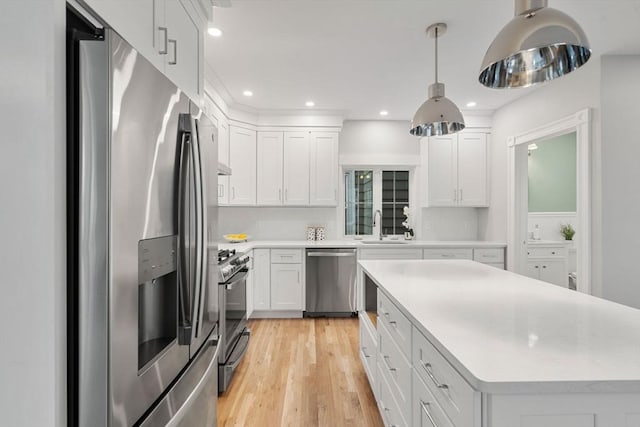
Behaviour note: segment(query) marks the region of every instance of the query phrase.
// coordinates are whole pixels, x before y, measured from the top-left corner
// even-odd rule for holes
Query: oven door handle
[[[246,280],[246,276],[248,275],[248,268],[243,268],[234,276],[232,281],[223,283],[223,284],[227,290],[232,290],[236,284],[242,281]]]

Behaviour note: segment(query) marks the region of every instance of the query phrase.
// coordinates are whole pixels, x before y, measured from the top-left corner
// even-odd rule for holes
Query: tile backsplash
[[[300,208],[290,207],[237,207],[221,206],[219,210],[219,232],[220,236],[231,233],[245,233],[251,236],[251,240],[306,240],[307,226],[325,226],[325,239],[330,240],[338,238],[337,220],[335,207],[322,208],[318,207],[311,208],[305,207]]]

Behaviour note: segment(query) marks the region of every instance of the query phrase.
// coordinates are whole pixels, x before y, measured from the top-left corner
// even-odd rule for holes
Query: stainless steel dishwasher
[[[356,249],[332,248],[324,248],[320,249],[306,249],[306,310],[303,317],[347,317],[356,315]]]

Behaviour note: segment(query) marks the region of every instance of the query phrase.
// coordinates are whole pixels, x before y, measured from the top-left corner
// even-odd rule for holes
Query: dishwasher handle
[[[340,252],[308,252],[307,255],[309,257],[353,257],[357,256],[355,252],[348,253]]]

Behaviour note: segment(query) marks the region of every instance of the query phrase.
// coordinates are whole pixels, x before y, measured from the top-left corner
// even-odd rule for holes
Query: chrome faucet
[[[379,239],[380,241],[383,240],[382,225],[382,215],[381,210],[376,210],[374,214],[373,220],[373,224],[374,228],[376,225],[376,216],[378,216],[379,220],[378,226],[379,228]]]

